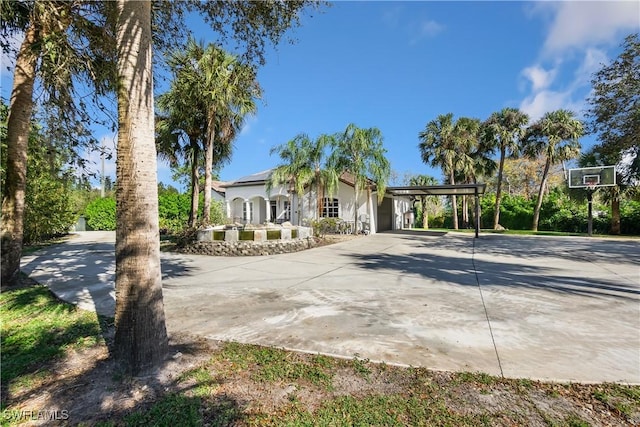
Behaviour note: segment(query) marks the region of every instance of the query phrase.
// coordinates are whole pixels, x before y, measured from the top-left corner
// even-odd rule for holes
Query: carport
[[[473,184],[453,184],[426,186],[413,186],[387,187],[385,191],[393,196],[407,196],[411,197],[422,196],[461,196],[466,195],[475,197],[475,237],[479,238],[480,220],[480,211],[479,196],[485,192],[486,184],[481,184],[475,183]]]

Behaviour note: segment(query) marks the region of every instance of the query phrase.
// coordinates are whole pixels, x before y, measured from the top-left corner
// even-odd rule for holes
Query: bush
[[[621,222],[621,233],[631,235],[640,235],[640,201],[623,201],[620,206]]]
[[[319,237],[323,237],[329,233],[335,233],[338,228],[338,225],[341,220],[338,218],[322,218],[319,220],[311,220],[311,228],[312,226],[314,236]]]
[[[94,230],[116,230],[116,202],[114,198],[107,197],[105,198],[96,199],[88,204],[85,210],[85,216],[89,227]]]
[[[30,244],[45,240],[49,238],[66,234],[77,220],[77,216],[74,212],[74,205],[68,188],[63,181],[42,176],[29,180],[25,196],[24,227],[24,244]]]

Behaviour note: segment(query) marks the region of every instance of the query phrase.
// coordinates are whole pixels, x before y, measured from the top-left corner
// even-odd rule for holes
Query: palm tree
[[[255,112],[256,108],[254,100],[260,96],[260,89],[256,80],[255,70],[250,66],[239,61],[236,57],[213,45],[208,45],[198,63],[196,78],[199,82],[200,95],[207,106],[207,132],[205,140],[205,185],[203,223],[207,225],[210,221],[212,170],[214,162],[214,148],[216,143],[226,145],[218,148],[218,153],[226,153],[230,155],[231,141],[242,124],[245,116]],[[216,161],[221,161],[220,156]]]
[[[272,147],[270,154],[277,153],[282,162],[274,169],[269,181],[267,183],[267,192],[275,187],[284,185],[288,186],[289,206],[292,207],[292,197],[295,192],[297,198],[297,211],[300,212],[300,202],[303,196],[305,188],[313,181],[315,175],[315,171],[311,162],[309,161],[310,157],[309,149],[312,145],[311,141],[306,134],[299,134],[284,144]],[[300,214],[297,218],[298,226],[300,223]]]
[[[499,160],[493,228],[496,229],[499,224],[504,162],[507,157],[512,158],[516,158],[519,154],[521,150],[521,142],[525,132],[529,119],[528,115],[515,108],[506,107],[499,112],[495,112],[484,122],[483,143],[487,145],[487,149],[498,149],[500,155]]]
[[[553,165],[577,157],[580,152],[579,138],[584,135],[584,127],[582,122],[574,116],[573,112],[561,109],[546,114],[528,128],[525,138],[525,151],[531,157],[542,155],[545,159],[545,164],[541,179],[536,206],[534,212],[532,230],[537,232],[543,196],[546,187],[549,169]]]
[[[190,220],[190,225],[195,227],[198,199],[198,161],[201,150],[205,153],[205,182],[203,223],[208,224],[210,220],[212,169],[221,165],[230,158],[232,150],[231,143],[241,129],[245,116],[256,111],[255,99],[260,96],[260,88],[256,80],[255,70],[215,45],[204,46],[189,38],[186,50],[172,53],[169,63],[174,70],[175,78],[170,91],[162,96],[159,103],[171,117],[171,123],[188,136],[189,144],[183,148],[191,167],[192,206]],[[176,148],[169,137],[169,151]]]
[[[118,103],[117,189],[116,264],[116,297],[114,357],[125,372],[135,375],[158,364],[163,360],[168,347],[163,302],[160,262],[156,154],[154,139],[154,115],[151,38],[151,2],[119,0],[116,4]]]
[[[358,198],[361,190],[367,190],[368,194],[367,203],[369,203],[372,186],[376,188],[378,203],[382,202],[391,172],[390,164],[385,155],[386,151],[383,146],[383,137],[381,131],[376,128],[359,128],[353,123],[348,125],[344,132],[336,136],[336,146],[328,162],[335,171],[350,173],[354,182],[354,232],[358,234]]]
[[[465,117],[461,117],[454,123],[453,135],[454,141],[457,148],[457,155],[454,161],[455,177],[457,183],[475,183],[476,179],[477,168],[482,164],[482,160],[481,156],[485,154],[480,151],[479,136],[481,127],[481,123],[479,119]],[[462,195],[462,222],[463,228],[467,228],[469,224],[469,207],[466,195]]]
[[[189,227],[196,227],[199,204],[200,182],[200,165],[204,163],[203,154],[203,139],[206,132],[206,108],[201,99],[195,96],[187,70],[193,66],[192,60],[200,56],[201,52],[200,46],[192,40],[189,40],[185,49],[171,52],[168,59],[168,64],[173,73],[173,79],[168,91],[157,97],[157,104],[160,110],[156,125],[156,143],[158,151],[158,155],[168,160],[173,165],[177,165],[183,160],[190,169],[190,179],[191,205],[188,222]]]
[[[422,216],[422,228],[427,229],[429,228],[428,215],[428,204],[430,201],[437,200],[437,196],[419,196],[419,210]],[[437,185],[438,183],[437,179],[431,176],[425,175],[416,175],[409,178],[409,185],[416,186],[422,186]]]
[[[436,119],[428,122],[424,130],[419,133],[420,142],[419,147],[423,162],[434,167],[441,167],[445,176],[451,185],[455,184],[456,161],[459,155],[459,148],[456,144],[456,139],[454,135],[453,113],[449,113],[444,115],[439,115]],[[453,211],[453,223],[454,229],[458,229],[457,199],[455,195],[451,195],[451,203]]]

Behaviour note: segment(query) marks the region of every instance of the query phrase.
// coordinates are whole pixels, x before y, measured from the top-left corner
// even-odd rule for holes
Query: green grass
[[[102,342],[101,326],[95,313],[78,309],[74,306],[57,300],[45,286],[33,286],[0,293],[1,329],[1,374],[2,388],[10,392],[15,387],[23,387],[40,382],[46,377],[46,369],[42,370],[42,365],[63,355],[68,348],[80,349],[92,346]],[[99,319],[106,325],[107,319]]]

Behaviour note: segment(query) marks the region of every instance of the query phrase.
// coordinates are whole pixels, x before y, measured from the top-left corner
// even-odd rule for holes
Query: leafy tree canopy
[[[589,130],[597,134],[600,142],[594,149],[604,161],[613,164],[623,161],[626,166],[622,168],[623,179],[628,181],[640,179],[640,144],[637,139],[640,134],[640,43],[639,34],[635,33],[626,37],[622,45],[623,51],[611,64],[605,66],[595,74],[592,81],[593,93],[589,100],[590,107],[587,114],[591,120]]]

